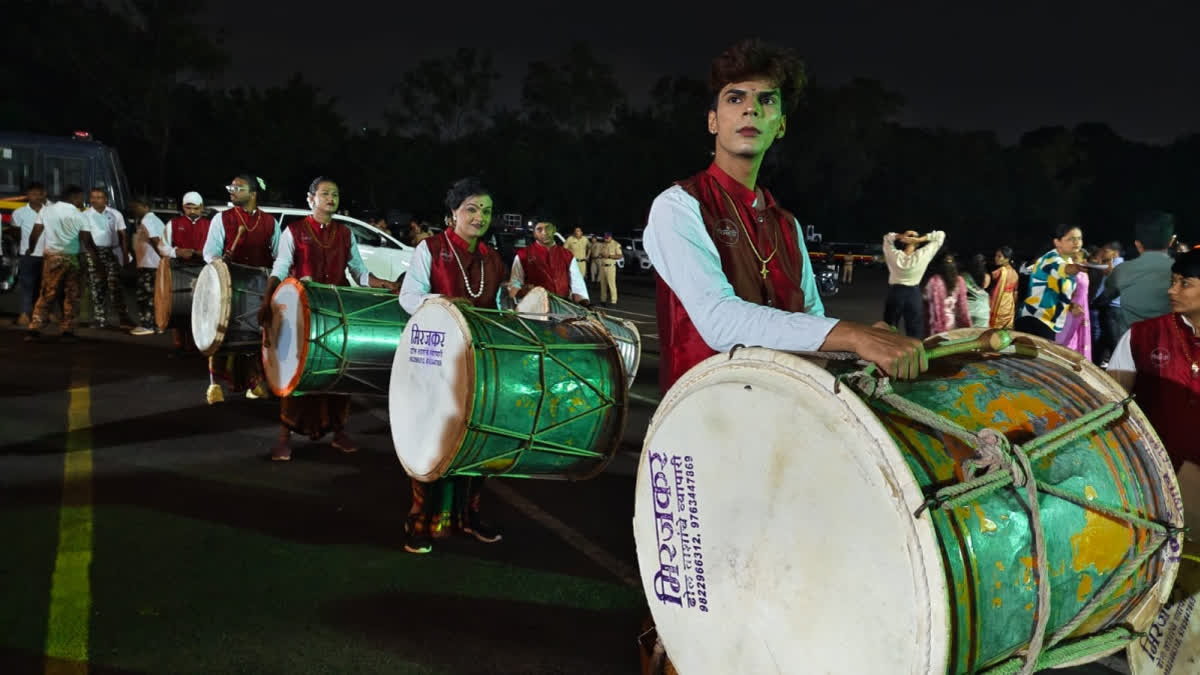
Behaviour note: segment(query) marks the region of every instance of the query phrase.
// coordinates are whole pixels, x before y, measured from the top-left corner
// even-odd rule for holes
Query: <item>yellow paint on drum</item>
[[[1100,574],[1114,570],[1120,565],[1132,547],[1132,536],[1128,525],[1094,512],[1088,510],[1085,514],[1085,525],[1083,529],[1071,537],[1072,550],[1073,554],[1072,569],[1077,572],[1084,571],[1093,565]]]

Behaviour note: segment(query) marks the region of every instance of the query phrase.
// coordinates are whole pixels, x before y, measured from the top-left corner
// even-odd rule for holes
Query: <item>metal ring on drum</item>
[[[191,309],[194,287],[200,272],[200,266],[187,264],[168,257],[161,257],[156,272],[154,294],[155,326],[163,331],[187,317]]]
[[[393,357],[409,317],[400,305],[396,294],[385,289],[360,287],[336,286],[289,278],[279,284],[271,298],[273,316],[270,346],[262,348],[264,373],[272,392],[281,397],[317,392],[387,396]]]
[[[617,344],[625,370],[627,387],[631,388],[639,368],[641,351],[640,332],[632,321],[611,317],[602,312],[589,309],[556,295],[549,293],[544,287],[534,286],[528,291],[516,306],[516,311],[536,319],[547,317],[591,317],[600,323],[613,337]]]
[[[510,311],[478,309],[465,302],[440,297],[426,300],[408,322],[392,366],[388,408],[396,454],[408,474],[420,481],[431,481],[450,476],[497,476],[583,480],[601,472],[619,448],[626,420],[628,396],[623,380],[623,367],[613,339],[597,322],[585,317],[538,321]]]
[[[198,350],[208,357],[221,350],[234,351],[256,351],[261,343],[261,333],[258,321],[258,312],[261,307],[270,272],[267,268],[230,263],[217,259],[203,268],[198,276],[193,293],[191,312],[192,335]]]
[[[1034,631],[1039,584],[1049,583],[1049,621],[1042,654],[1083,663],[1105,653],[1072,653],[1055,640],[1093,639],[1110,654],[1153,622],[1175,579],[1182,506],[1170,460],[1146,418],[1107,373],[1039,338],[1020,334],[997,353],[952,353],[931,363],[929,372],[912,382],[891,382],[887,395],[864,395],[855,362],[813,359],[762,348],[744,348],[711,357],[684,374],[663,398],[645,438],[636,484],[634,532],[641,578],[657,631],[673,664],[683,674],[743,672],[967,673],[1019,659]],[[1015,488],[967,492],[961,505],[927,508],[932,496],[965,482],[964,465],[976,452],[958,436],[938,429],[952,426],[1002,435],[1019,453],[1064,429],[1076,429],[1031,462],[1045,542],[1047,569],[1036,569],[1029,511]],[[1079,421],[1100,408],[1117,410],[1111,421],[1094,430]],[[933,338],[930,343],[982,333],[976,329]],[[929,413],[915,418],[902,411],[911,405]]]

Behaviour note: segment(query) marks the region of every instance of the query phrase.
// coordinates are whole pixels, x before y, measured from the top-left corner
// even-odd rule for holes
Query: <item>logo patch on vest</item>
[[[716,224],[714,230],[717,240],[724,244],[732,246],[738,242],[739,236],[738,230],[734,222],[726,218],[721,218]]]
[[[446,248],[443,248],[440,252],[440,258],[443,260],[450,260],[452,256],[450,251]]]
[[[1170,355],[1167,350],[1160,348],[1155,348],[1150,355],[1150,359],[1153,365],[1160,370],[1165,368],[1170,359]]]

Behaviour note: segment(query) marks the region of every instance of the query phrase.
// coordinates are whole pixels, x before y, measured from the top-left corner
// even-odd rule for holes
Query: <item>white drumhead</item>
[[[550,312],[550,301],[549,294],[543,287],[535,286],[528,291],[517,304],[517,311],[521,313],[534,314],[546,314]]]
[[[309,346],[310,311],[306,292],[301,282],[290,278],[283,281],[276,289],[271,299],[272,317],[270,347],[262,347],[264,373],[272,392],[281,397],[290,395],[297,385],[305,363]]]
[[[912,517],[924,498],[895,446],[871,412],[846,386],[834,395],[832,375],[799,356],[752,347],[709,358],[685,374],[667,394],[653,418],[642,453],[636,487],[634,529],[640,574],[656,626],[670,660],[682,675],[744,673],[928,673],[944,671],[948,650],[947,592],[937,540],[929,520]]]
[[[422,481],[436,480],[444,472],[465,436],[475,379],[471,332],[459,309],[445,298],[434,298],[424,302],[408,321],[395,354],[391,373],[388,402],[391,432],[397,455],[408,474]]]
[[[197,349],[206,354],[211,354],[219,347],[229,315],[228,294],[226,287],[228,283],[228,274],[224,274],[224,281],[217,266],[224,266],[220,261],[214,261],[203,268],[197,278],[193,292],[191,315],[192,332]]]

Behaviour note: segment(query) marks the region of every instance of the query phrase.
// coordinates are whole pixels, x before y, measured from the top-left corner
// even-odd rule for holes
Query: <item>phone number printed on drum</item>
[[[696,492],[695,463],[690,455],[681,456],[651,451],[648,456],[653,498],[658,567],[653,583],[656,596],[660,602],[690,608],[697,608],[702,612],[709,612],[707,592],[705,564],[701,536],[701,521]]]
[[[417,364],[441,366],[445,342],[445,331],[422,330],[414,323],[411,330],[409,353],[409,361]]]

